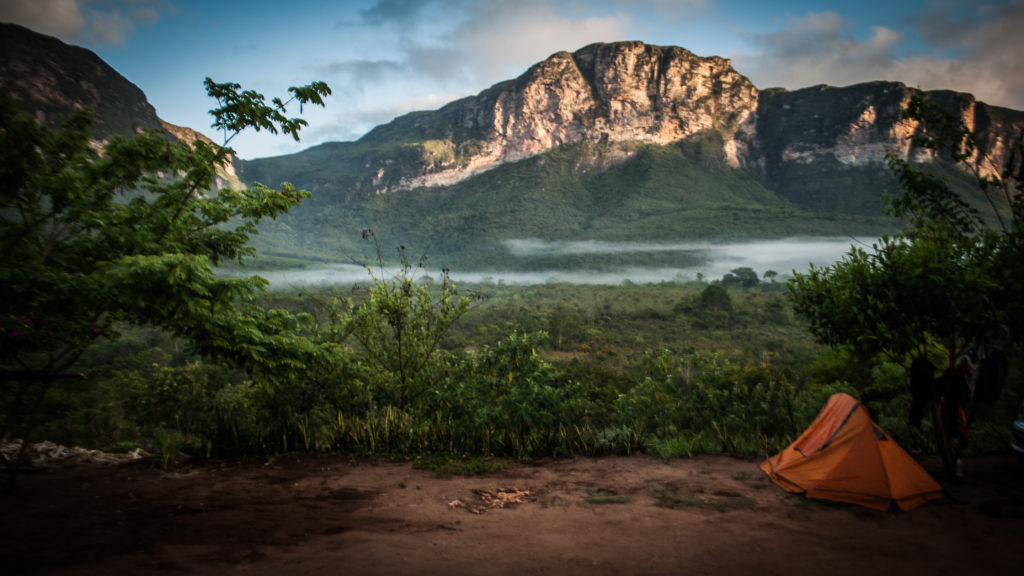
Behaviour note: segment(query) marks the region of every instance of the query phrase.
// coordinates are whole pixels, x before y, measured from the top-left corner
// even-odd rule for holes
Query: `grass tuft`
[[[414,469],[431,470],[440,478],[450,478],[456,476],[470,476],[498,472],[509,467],[509,463],[505,460],[479,456],[458,458],[446,455],[433,455],[418,458],[413,465]]]
[[[715,510],[721,512],[756,508],[757,502],[752,498],[738,494],[721,492],[711,495],[698,495],[690,493],[680,493],[667,487],[657,491],[655,505],[662,507],[674,509],[692,507]]]
[[[586,501],[590,504],[622,504],[627,503],[632,499],[627,495],[618,494],[611,490],[603,489],[592,490]]]

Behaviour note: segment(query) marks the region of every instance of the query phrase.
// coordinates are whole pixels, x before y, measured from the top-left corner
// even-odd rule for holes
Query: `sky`
[[[309,122],[298,143],[287,136],[247,132],[230,142],[241,159],[290,154],[323,142],[356,140],[374,127],[411,111],[432,110],[522,74],[532,65],[559,51],[571,52],[592,43],[637,40],[653,45],[680,46],[698,55],[725,57],[758,88],[781,87],[792,90],[820,84],[843,86],[874,80],[900,81],[912,87],[970,92],[987,103],[1024,110],[1024,0],[862,0],[845,2],[740,0],[279,0],[0,0],[0,21],[17,23],[95,52],[122,75],[142,89],[163,120],[198,130],[220,143],[224,137],[211,129],[208,111],[216,105],[203,88],[204,78],[237,83],[270,97],[287,95],[287,89],[321,79],[334,90],[323,109],[289,107],[288,116],[301,116]]]

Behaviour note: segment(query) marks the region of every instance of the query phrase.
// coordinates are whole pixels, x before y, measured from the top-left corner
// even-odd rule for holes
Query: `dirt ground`
[[[75,463],[20,476],[13,489],[1,493],[0,572],[46,574],[214,574],[218,575],[393,574],[581,574],[831,574],[1020,574],[1024,561],[1024,465],[1011,455],[967,459],[964,481],[948,486],[948,497],[907,512],[878,512],[852,506],[818,503],[782,492],[760,472],[757,461],[715,455],[665,462],[645,456],[574,459],[514,465],[498,473],[445,479],[406,463],[355,461],[342,457],[307,455],[249,462],[206,462],[162,472],[145,460],[127,464]],[[935,464],[924,466],[936,475]]]

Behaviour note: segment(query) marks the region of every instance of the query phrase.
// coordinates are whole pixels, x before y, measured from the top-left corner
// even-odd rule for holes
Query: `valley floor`
[[[968,458],[963,482],[948,487],[948,497],[907,512],[885,512],[813,502],[784,493],[762,474],[755,460],[708,456],[665,462],[646,456],[573,459],[514,465],[498,473],[442,479],[407,462],[359,461],[337,456],[302,456],[247,462],[207,462],[170,471],[156,470],[144,461],[125,464],[69,463],[54,469],[20,476],[12,491],[0,492],[4,518],[0,528],[0,567],[8,574],[371,574],[831,574],[1007,574],[1019,572],[1024,531],[1024,464],[1009,455]]]

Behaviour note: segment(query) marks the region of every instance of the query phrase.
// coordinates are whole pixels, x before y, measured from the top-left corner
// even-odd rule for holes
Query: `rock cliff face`
[[[14,24],[0,24],[0,89],[15,99],[27,110],[32,111],[40,122],[54,126],[58,118],[69,114],[71,110],[89,107],[94,110],[94,132],[98,140],[104,140],[114,134],[131,134],[146,128],[161,129],[161,121],[141,90],[116,72],[93,52],[79,47],[68,45],[54,38],[36,33]]]
[[[168,133],[179,141],[191,144],[198,140],[207,144],[213,143],[208,137],[190,128],[186,127],[177,126],[161,120],[161,127]],[[231,187],[237,189],[243,188],[244,184],[240,179],[235,168],[234,162],[230,161],[225,165],[217,170],[217,176],[215,184],[216,188]]]
[[[711,129],[724,134],[729,163],[740,166],[749,137],[742,134],[752,129],[759,93],[752,83],[733,69],[729,60],[716,57],[701,58],[682,48],[651,46],[636,41],[612,44],[592,44],[573,53],[559,52],[533,67],[517,79],[499,84],[474,97],[458,100],[437,112],[448,124],[447,128],[434,127],[435,137],[451,141],[452,153],[445,162],[430,162],[425,151],[422,172],[399,180],[396,189],[449,184],[504,162],[515,161],[567,144],[582,142],[607,143],[638,142],[665,145]],[[419,114],[397,119],[391,129],[430,130],[430,120]],[[459,142],[457,134],[473,135]],[[372,141],[376,136],[372,131],[366,138]]]
[[[916,92],[899,83],[875,82],[840,88],[820,86],[789,92],[778,90],[762,92],[758,109],[758,121],[755,137],[759,151],[749,159],[754,163],[767,165],[790,162],[806,164],[824,160],[833,160],[845,166],[860,166],[883,163],[886,150],[891,149],[903,158],[910,156],[917,161],[930,161],[934,156],[926,150],[912,149],[911,138],[921,130],[919,123],[901,119],[900,114]],[[983,173],[996,170],[1006,162],[1008,140],[1015,126],[1019,127],[1022,115],[1018,112],[991,106],[977,101],[970,94],[937,91],[928,93],[929,97],[963,119],[968,127],[977,132],[979,148],[972,159]]]
[[[789,92],[778,89],[762,91],[759,98],[755,130],[750,134],[749,151],[743,164],[768,188],[806,208],[830,211],[838,206],[835,191],[852,190],[861,197],[861,212],[877,211],[881,206],[878,193],[886,188],[875,175],[886,172],[885,156],[888,151],[917,162],[933,162],[936,156],[930,151],[913,147],[911,139],[923,129],[919,123],[901,118],[901,112],[918,91],[896,82],[874,82],[839,88],[822,85]],[[1021,112],[992,106],[976,101],[971,94],[935,90],[926,96],[961,118],[976,135],[978,148],[970,162],[981,174],[1000,174],[1010,159],[1012,139],[1024,129],[1024,116]]]
[[[591,45],[573,54],[562,52],[533,67],[507,90],[500,90],[491,104],[466,117],[467,126],[476,123],[487,130],[491,147],[504,161],[534,154],[559,145],[581,141],[636,141],[667,144],[709,129],[719,129],[731,135],[754,113],[758,92],[748,80],[734,71],[729,61],[719,58],[700,58],[681,48],[649,46],[637,42],[608,45]]]

